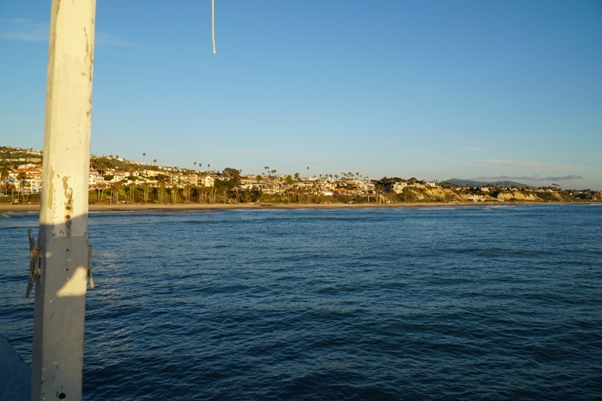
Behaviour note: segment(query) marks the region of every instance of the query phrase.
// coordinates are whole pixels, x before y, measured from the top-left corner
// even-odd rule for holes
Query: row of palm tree
[[[217,203],[217,189],[212,187],[202,187],[190,185],[178,186],[167,186],[164,182],[154,187],[146,183],[139,185],[132,183],[126,185],[120,182],[97,186],[91,193],[90,200],[99,203],[103,202],[114,203],[124,202],[131,203],[158,203],[162,204],[167,203]]]

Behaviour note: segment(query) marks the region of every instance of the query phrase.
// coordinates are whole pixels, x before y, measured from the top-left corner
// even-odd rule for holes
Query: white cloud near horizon
[[[565,176],[552,176],[542,177],[537,175],[529,176],[513,176],[503,175],[492,177],[476,177],[472,180],[483,181],[504,181],[511,180],[530,181],[534,182],[551,181],[565,181],[582,179],[582,175],[570,174]]]
[[[223,149],[223,151],[233,153],[245,153],[250,154],[267,153],[267,151],[260,149]]]
[[[494,159],[492,160],[483,160],[465,164],[464,167],[486,169],[504,169],[509,170],[523,169],[528,169],[541,172],[550,171],[550,172],[562,170],[593,171],[599,171],[601,167],[595,166],[586,166],[566,164],[543,163],[541,162],[531,161],[499,160]]]

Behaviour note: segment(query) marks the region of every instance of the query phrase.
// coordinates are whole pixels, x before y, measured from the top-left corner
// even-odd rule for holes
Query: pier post
[[[52,0],[51,12],[44,137],[44,152],[39,236],[38,243],[41,259],[40,275],[35,278],[35,297],[31,400],[81,400],[84,338],[85,300],[90,256],[87,233],[88,192],[95,13],[95,0]]]

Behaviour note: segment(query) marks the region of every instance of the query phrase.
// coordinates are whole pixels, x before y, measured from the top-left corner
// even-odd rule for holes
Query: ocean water
[[[89,238],[94,250],[95,290],[88,292],[84,376],[84,400],[602,400],[602,206],[579,205],[333,210],[245,210],[166,212],[106,212],[90,214]],[[38,227],[37,213],[6,213],[0,216],[0,332],[28,362],[31,358],[33,301],[24,297],[28,271],[27,229]]]

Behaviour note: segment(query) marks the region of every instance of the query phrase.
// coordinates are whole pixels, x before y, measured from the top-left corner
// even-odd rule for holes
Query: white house
[[[396,194],[398,194],[402,193],[404,188],[408,186],[407,182],[405,181],[400,181],[393,184],[392,189]]]
[[[206,175],[207,176],[200,177],[198,181],[198,183],[200,186],[209,187],[214,187],[215,180],[212,176]]]

